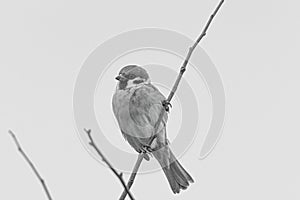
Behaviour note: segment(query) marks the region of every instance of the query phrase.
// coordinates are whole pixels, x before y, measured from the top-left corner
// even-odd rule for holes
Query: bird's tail
[[[192,177],[189,174],[183,167],[176,158],[172,152],[168,145],[166,145],[159,150],[152,153],[156,159],[157,159],[163,170],[166,176],[173,193],[179,193],[181,189],[186,190],[189,185],[189,183],[193,183],[194,181]]]

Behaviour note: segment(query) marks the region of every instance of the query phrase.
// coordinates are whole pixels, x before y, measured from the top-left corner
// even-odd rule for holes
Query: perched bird
[[[167,138],[166,133],[167,111],[164,115],[157,132],[154,131],[154,127],[159,117],[161,110],[164,106],[162,104],[165,100],[165,98],[157,88],[151,84],[149,75],[146,70],[139,66],[135,65],[129,65],[122,68],[116,78],[118,81],[112,102],[113,111],[118,123],[123,136],[134,149],[139,153],[143,152],[145,160],[149,160],[148,154],[152,154],[157,159],[165,174],[173,193],[179,193],[181,189],[185,189],[190,185],[188,184],[194,182],[192,178],[175,157],[171,150]],[[149,140],[153,135],[155,138],[149,147]]]

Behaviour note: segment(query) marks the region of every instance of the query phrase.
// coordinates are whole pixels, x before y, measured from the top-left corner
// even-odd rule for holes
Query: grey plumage
[[[151,84],[146,70],[135,65],[129,65],[122,69],[119,74],[120,78],[118,78],[119,82],[115,93],[113,97],[113,110],[122,133],[124,137],[133,148],[139,153],[144,151],[144,147],[148,145],[150,137],[155,134],[154,131],[154,127],[159,117],[160,112],[162,108],[162,102],[165,98],[156,87]],[[156,137],[150,147],[153,155],[158,161],[164,172],[171,188],[174,193],[179,193],[181,189],[186,189],[190,183],[194,182],[192,178],[181,165],[176,158],[169,147],[166,132],[166,124],[168,117],[166,112],[158,129]],[[149,161],[149,156],[146,154],[145,159]]]

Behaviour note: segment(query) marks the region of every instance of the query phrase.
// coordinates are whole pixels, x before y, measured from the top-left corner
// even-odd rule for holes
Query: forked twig
[[[42,185],[45,192],[49,200],[52,200],[52,198],[50,194],[49,190],[46,185],[45,181],[41,176],[37,170],[34,165],[26,154],[23,150],[19,142],[18,141],[18,140],[14,133],[10,130],[8,132],[12,137],[18,149],[18,150],[25,159],[27,163],[28,163],[35,174],[37,178],[38,178],[41,183],[41,185]]]
[[[155,125],[154,129],[154,133],[157,133],[160,124],[166,111],[165,109],[171,101],[177,89],[183,75],[186,70],[186,67],[193,52],[196,47],[205,35],[213,19],[217,13],[224,2],[224,0],[221,0],[211,16],[210,17],[205,26],[202,32],[197,39],[194,44],[190,47],[187,55],[180,69],[179,73],[170,93],[168,97],[165,101],[164,103],[165,105],[161,110],[159,117]],[[133,183],[136,176],[136,174],[143,159],[143,153],[140,153],[137,160],[134,168],[128,182],[126,189],[130,189]],[[156,136],[156,134],[155,134],[150,138],[148,146],[150,146],[154,140]],[[126,191],[124,191],[119,199],[120,200],[124,200],[126,196]]]
[[[125,193],[128,194],[131,200],[134,200],[134,198],[128,188],[127,190],[126,184],[123,178],[123,173],[118,173],[117,171],[110,163],[106,158],[102,152],[99,149],[95,143],[91,135],[91,130],[89,129],[84,129],[88,136],[90,141],[89,144],[90,145],[92,146],[101,158],[103,162],[107,164],[107,165],[118,178],[123,186],[124,188]]]

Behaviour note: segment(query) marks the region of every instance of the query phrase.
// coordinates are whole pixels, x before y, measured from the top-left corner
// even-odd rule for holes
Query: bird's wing
[[[165,97],[161,94],[159,90],[151,84],[147,84],[143,86],[135,90],[135,91],[132,95],[129,101],[129,113],[131,118],[137,126],[144,127],[149,126],[149,124],[152,128],[152,132],[154,131],[154,127],[159,117],[162,107],[163,109],[162,102],[164,99],[165,101]],[[165,113],[163,117],[162,121],[157,132],[158,133],[165,129],[165,125],[167,121],[167,113]]]
[[[124,137],[127,141],[135,150],[136,151],[139,153],[141,153],[144,146],[143,145],[140,140],[144,138],[133,137],[135,136],[128,134],[121,130],[122,133]],[[146,154],[144,154],[144,158],[148,161],[150,160],[149,156]]]

